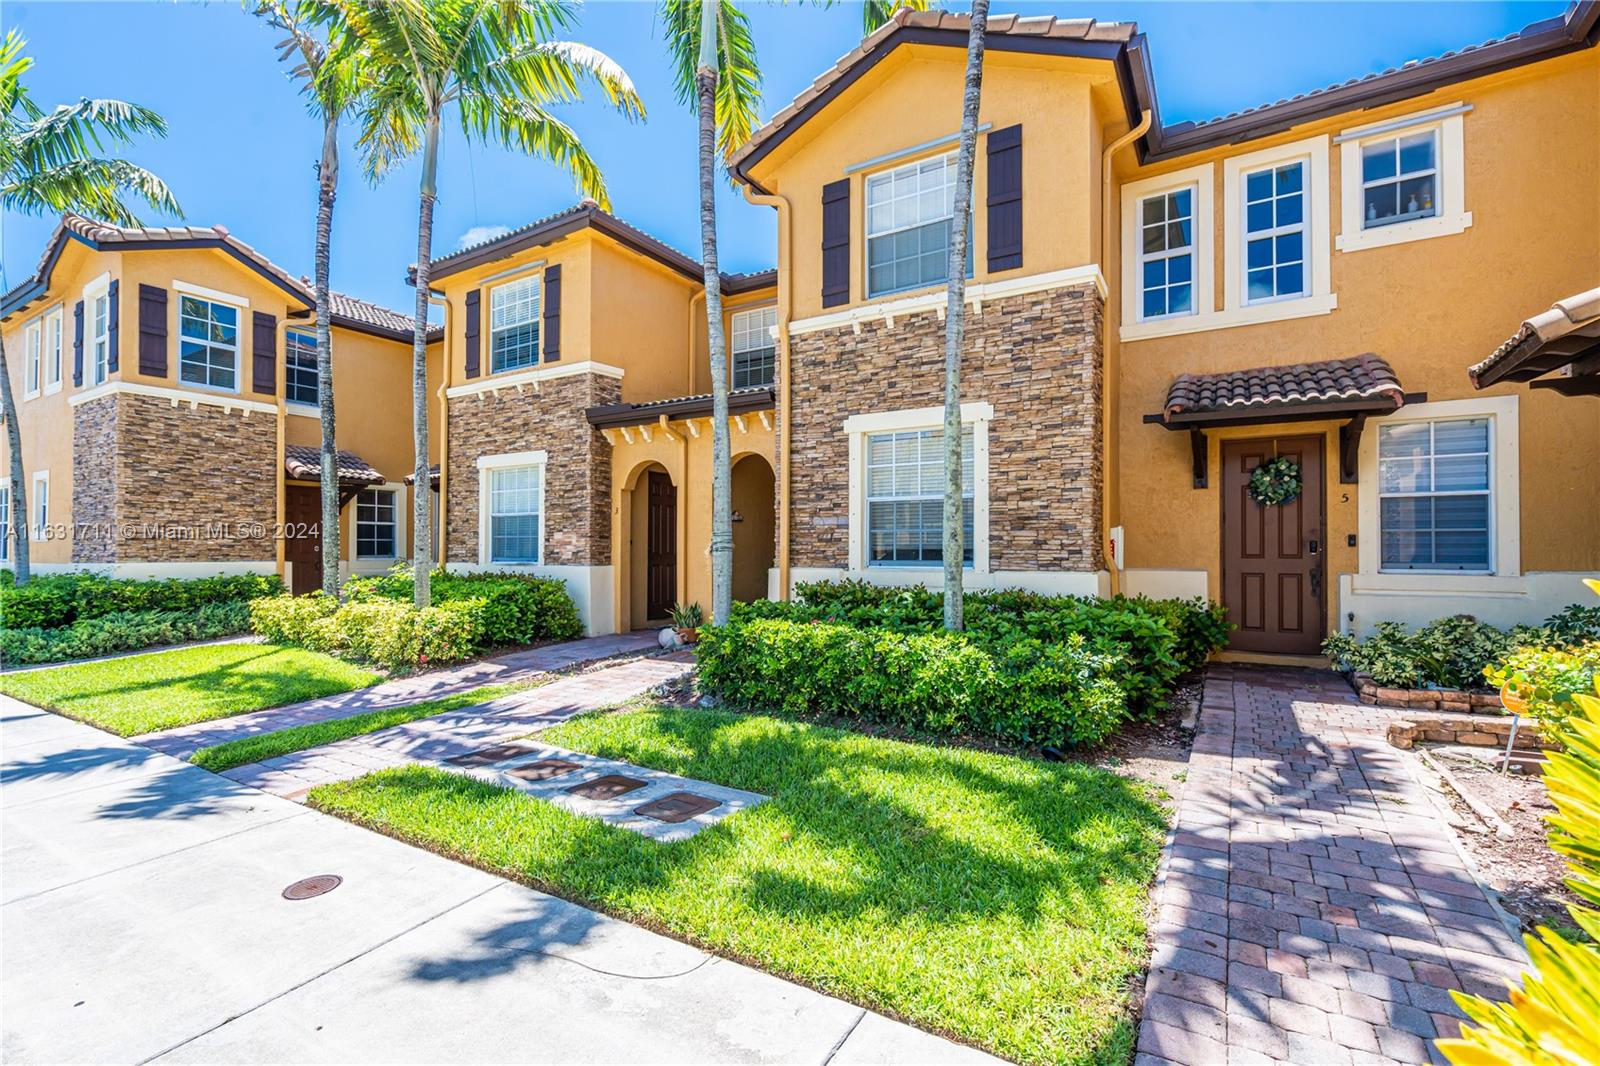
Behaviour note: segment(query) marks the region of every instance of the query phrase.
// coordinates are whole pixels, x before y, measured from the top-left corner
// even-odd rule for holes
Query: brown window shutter
[[[165,378],[167,374],[167,312],[168,292],[163,288],[142,284],[139,287],[139,332],[138,369],[141,374]]]
[[[850,267],[850,180],[846,178],[823,186],[822,194],[822,306],[829,307],[843,304],[849,301]]]
[[[474,378],[480,375],[480,351],[479,347],[480,325],[480,308],[481,290],[475,289],[466,293],[465,306],[465,377]]]
[[[276,352],[277,324],[276,316],[261,312],[252,312],[252,387],[255,392],[272,396],[276,390],[276,374],[277,356]]]
[[[1018,268],[1023,265],[1022,170],[1021,124],[989,132],[987,139],[988,172],[987,177],[988,242],[987,251],[988,271],[994,272]]]
[[[108,374],[117,372],[119,368],[120,336],[120,288],[119,279],[113,279],[109,282],[108,293],[108,343],[107,370]]]
[[[74,387],[81,387],[83,383],[84,353],[84,325],[85,303],[81,300],[76,302],[74,309],[73,367],[72,378]]]
[[[559,361],[560,355],[561,269],[559,265],[551,265],[544,270],[544,288],[542,309],[543,317],[543,359],[548,362]]]

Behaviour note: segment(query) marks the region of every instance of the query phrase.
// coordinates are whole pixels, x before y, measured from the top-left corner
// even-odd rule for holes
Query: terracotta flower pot
[[[677,628],[676,631],[679,638],[684,644],[693,644],[697,642],[698,638],[698,628]]]

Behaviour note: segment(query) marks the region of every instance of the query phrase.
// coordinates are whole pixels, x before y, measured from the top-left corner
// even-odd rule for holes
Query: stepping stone
[[[645,787],[647,782],[612,773],[565,789],[569,793],[586,799],[597,800],[610,800]]]
[[[683,823],[698,815],[715,809],[722,805],[719,801],[680,790],[635,808],[634,813],[666,823],[673,824]]]
[[[580,768],[578,763],[560,759],[543,759],[503,771],[509,776],[523,781],[540,782],[568,774]]]

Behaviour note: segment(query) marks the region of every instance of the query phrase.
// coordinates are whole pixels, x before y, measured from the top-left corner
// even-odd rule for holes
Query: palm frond
[[[41,117],[16,129],[11,149],[18,166],[28,170],[38,170],[60,165],[110,147],[130,144],[139,134],[166,136],[166,122],[154,111],[119,100],[103,99],[84,99],[72,104],[62,104]]]
[[[594,199],[602,209],[610,210],[609,193],[601,170],[573,130],[542,107],[527,100],[474,94],[462,96],[458,101],[463,129],[468,136],[481,140],[495,139],[507,147],[550,161],[571,173],[580,194]]]
[[[762,81],[753,35],[747,17],[732,0],[719,0],[718,77],[716,111],[719,149],[725,157],[747,140],[758,124]],[[661,0],[656,17],[670,54],[675,96],[679,103],[692,109],[696,107],[696,77],[699,63],[701,0]]]
[[[580,80],[590,80],[601,88],[610,104],[632,121],[645,119],[645,107],[630,77],[621,66],[604,53],[590,46],[572,41],[539,41],[499,60],[498,64],[533,96],[545,102],[574,101],[581,98]]]
[[[125,203],[125,194],[135,197],[161,212],[181,216],[182,211],[167,185],[153,173],[126,160],[97,158],[84,158],[25,175],[9,176],[0,187],[0,201],[6,208],[26,214],[52,213],[74,211],[121,226],[138,226],[141,220]]]

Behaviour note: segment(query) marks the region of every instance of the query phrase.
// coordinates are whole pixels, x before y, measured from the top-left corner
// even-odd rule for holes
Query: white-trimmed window
[[[1378,473],[1381,568],[1386,571],[1437,571],[1487,573],[1493,571],[1493,421],[1482,416],[1381,424],[1378,428]]]
[[[1298,160],[1244,173],[1245,283],[1245,303],[1299,298],[1307,293],[1307,261],[1306,162]]]
[[[540,321],[540,274],[535,274],[494,287],[490,294],[490,372],[495,373],[535,366],[539,361]]]
[[[853,415],[844,421],[849,451],[849,569],[855,572],[870,569],[936,569],[942,566],[944,469],[943,407]],[[993,406],[985,402],[962,403],[963,543],[964,564],[981,575],[989,572],[988,463],[988,427],[993,418]]]
[[[478,458],[480,509],[479,513],[480,565],[538,565],[543,563],[543,523],[544,476],[548,453],[535,451],[484,456]]]
[[[59,391],[62,384],[64,333],[64,307],[57,306],[44,316],[43,359],[43,376],[44,392],[48,394]]]
[[[110,298],[108,292],[104,291],[90,298],[90,355],[89,382],[91,386],[103,384],[109,376],[109,363],[110,345],[109,330]]]
[[[287,330],[285,336],[285,397],[287,402],[315,406],[319,405],[319,380],[317,337],[312,333],[300,330]]]
[[[1335,138],[1341,147],[1341,232],[1337,246],[1344,251],[1353,251],[1462,232],[1473,222],[1464,205],[1464,116],[1472,107],[1457,103],[1439,109],[1348,129]]]
[[[865,177],[867,294],[869,298],[941,284],[946,280],[955,206],[956,154],[951,152],[898,166]],[[973,257],[969,226],[967,269],[971,274]]]
[[[32,528],[30,532],[30,540],[45,540],[49,523],[49,475],[46,470],[34,473],[32,480],[32,495],[31,504],[33,516]]]
[[[1138,208],[1139,244],[1139,320],[1148,320],[1174,315],[1193,314],[1195,310],[1194,289],[1195,245],[1195,190],[1192,185],[1140,199]]]
[[[865,440],[866,520],[866,561],[868,566],[943,566],[944,447],[942,427],[867,434]],[[974,433],[969,425],[962,431],[963,529],[963,563],[970,566],[975,559],[974,474]]]
[[[770,386],[774,379],[776,344],[773,334],[777,321],[777,310],[775,306],[733,312],[731,319],[733,388]]]
[[[11,556],[11,534],[12,530],[11,511],[10,484],[0,485],[0,560],[9,560]]]
[[[183,383],[227,391],[238,391],[239,344],[238,335],[239,309],[227,304],[183,293],[180,305],[180,379]]]
[[[43,318],[35,320],[27,325],[24,332],[24,362],[25,368],[24,399],[30,399],[40,395],[42,376],[43,347]]]
[[[397,524],[398,508],[396,491],[388,488],[363,489],[357,496],[355,516],[356,559],[391,559],[397,557]]]

